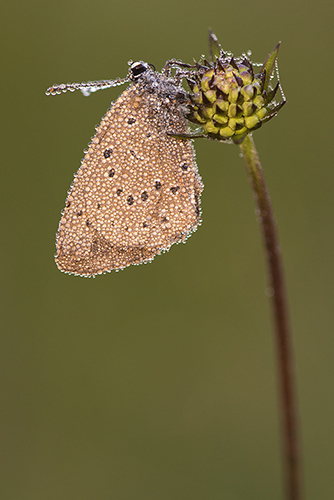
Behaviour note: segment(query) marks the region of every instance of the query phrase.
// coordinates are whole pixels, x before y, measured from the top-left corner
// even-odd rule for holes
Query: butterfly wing
[[[137,83],[127,88],[115,102],[102,120],[71,186],[58,228],[56,263],[62,272],[84,276],[90,276],[124,268],[132,264],[138,264],[152,260],[156,254],[168,250],[173,243],[184,241],[200,222],[200,195],[203,187],[196,165],[192,141],[174,138],[167,133],[188,133],[187,123],[180,110],[180,105],[167,97],[162,98],[158,93],[150,92],[141,84]]]

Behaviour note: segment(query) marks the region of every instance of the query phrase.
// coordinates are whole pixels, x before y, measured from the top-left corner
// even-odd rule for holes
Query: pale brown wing
[[[163,99],[138,84],[133,84],[118,98],[102,120],[70,189],[58,230],[56,262],[60,270],[71,274],[91,276],[152,260],[156,254],[168,250],[173,243],[183,241],[197,226],[200,221],[199,199],[203,186],[197,170],[191,141],[174,138],[166,133],[184,133],[188,131],[186,121],[181,114],[179,105],[167,98]]]

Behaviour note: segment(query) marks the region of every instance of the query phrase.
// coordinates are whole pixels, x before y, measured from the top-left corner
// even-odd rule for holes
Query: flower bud
[[[225,53],[221,48],[216,38],[214,38],[214,51],[211,46],[212,62],[196,63],[196,70],[191,73],[192,82],[188,82],[191,89],[190,96],[191,104],[187,118],[194,123],[201,126],[204,133],[209,138],[232,142],[237,144],[241,143],[247,134],[261,127],[263,123],[270,120],[286,102],[279,82],[273,87],[272,82],[275,71],[278,79],[276,61],[280,43],[275,48],[269,55],[258,72],[255,72],[253,65],[246,55],[236,58],[230,53]],[[279,88],[283,99],[278,103],[274,100]]]

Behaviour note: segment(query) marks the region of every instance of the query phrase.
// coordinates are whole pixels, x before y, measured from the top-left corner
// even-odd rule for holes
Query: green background
[[[80,92],[47,98],[43,91],[54,83],[126,76],[128,59],[149,61],[159,69],[173,56],[189,62],[207,52],[207,28],[212,27],[224,48],[237,54],[252,49],[253,61],[263,61],[280,39],[280,77],[288,102],[279,116],[254,134],[270,191],[281,237],[293,326],[303,444],[306,499],[330,500],[334,499],[333,302],[333,125],[329,110],[332,100],[333,60],[330,39],[332,35],[332,1],[244,1],[236,2],[164,1],[53,1],[5,2],[1,17],[1,204],[1,407],[1,498],[5,500],[226,500],[283,500],[275,352],[266,287],[265,263],[251,189],[238,148],[204,140],[196,140],[197,162],[206,187],[202,198],[203,224],[185,245],[178,245],[149,265],[136,266],[91,280],[59,273],[53,261],[55,233],[68,188],[95,126],[122,89],[111,89],[85,98]]]

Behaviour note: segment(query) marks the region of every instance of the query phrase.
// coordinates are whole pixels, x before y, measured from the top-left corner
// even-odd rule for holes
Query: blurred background
[[[283,500],[282,477],[275,352],[266,286],[265,263],[250,185],[238,147],[202,140],[195,141],[198,166],[206,187],[202,196],[203,224],[185,245],[173,246],[169,253],[156,258],[153,263],[90,279],[60,274],[53,260],[55,235],[66,194],[95,126],[123,88],[109,89],[86,98],[80,92],[47,98],[43,91],[54,83],[124,77],[129,59],[148,61],[160,69],[167,59],[175,57],[187,62],[207,52],[207,30],[211,26],[224,48],[238,55],[250,48],[253,60],[261,62],[281,39],[279,58],[280,77],[288,102],[279,116],[254,134],[276,214],[282,246],[293,326],[304,457],[306,499],[332,500],[334,496],[333,305],[333,189],[332,118],[329,114],[333,75],[331,42],[333,3],[327,0],[210,2],[190,1],[59,1],[54,4],[40,0],[18,1],[3,5],[1,23],[2,94],[1,229],[1,437],[1,498],[5,500],[135,500]]]

